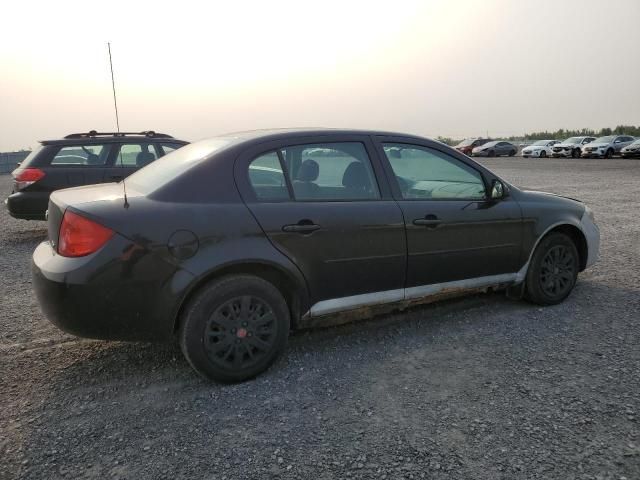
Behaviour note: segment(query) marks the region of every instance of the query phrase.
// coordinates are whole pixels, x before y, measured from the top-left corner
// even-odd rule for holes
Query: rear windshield
[[[20,163],[20,167],[24,168],[28,166],[35,157],[39,154],[43,147],[39,146],[30,152],[27,157],[24,158]]]
[[[184,146],[170,153],[137,171],[126,179],[126,183],[139,192],[146,195],[162,187],[170,181],[191,168],[200,163],[200,161],[234,141],[234,137],[221,137],[201,141]]]

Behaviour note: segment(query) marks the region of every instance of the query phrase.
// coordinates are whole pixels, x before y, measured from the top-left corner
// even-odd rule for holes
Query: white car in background
[[[582,136],[578,137],[571,137],[553,146],[552,151],[552,157],[564,157],[579,158],[582,152],[581,150],[583,146],[594,141],[597,138],[589,136]]]
[[[551,156],[552,152],[552,147],[560,142],[557,140],[540,140],[535,142],[531,145],[523,148],[522,152],[522,156],[526,158],[531,157],[536,157],[543,158]]]

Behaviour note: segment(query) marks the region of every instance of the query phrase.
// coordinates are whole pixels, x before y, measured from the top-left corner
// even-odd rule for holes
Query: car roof
[[[397,132],[357,129],[330,128],[320,127],[302,127],[300,128],[285,128],[263,129],[235,132],[228,133],[217,136],[219,138],[233,138],[235,142],[240,143],[253,140],[265,141],[301,137],[339,135],[363,135],[390,136],[410,138],[424,140],[426,137]]]
[[[188,142],[177,139],[169,135],[152,131],[132,132],[98,132],[94,130],[84,133],[76,133],[70,134],[60,139],[42,140],[38,142],[43,145],[83,145],[94,144],[117,143],[142,143],[147,141],[155,140],[168,141],[172,143],[187,144]]]

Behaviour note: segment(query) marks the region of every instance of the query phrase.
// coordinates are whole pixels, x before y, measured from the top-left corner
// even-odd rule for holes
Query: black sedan
[[[49,202],[49,240],[38,246],[33,255],[33,284],[43,311],[52,322],[72,334],[92,338],[178,341],[188,361],[203,376],[222,381],[240,381],[264,371],[285,347],[290,329],[337,323],[467,292],[501,288],[543,306],[563,301],[574,288],[578,273],[597,261],[600,236],[591,211],[581,202],[556,195],[519,190],[458,151],[424,138],[384,132],[298,129],[231,134],[188,145],[160,159],[121,182],[54,191]]]

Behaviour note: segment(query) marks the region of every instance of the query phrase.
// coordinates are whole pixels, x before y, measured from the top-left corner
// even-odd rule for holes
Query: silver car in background
[[[623,158],[627,158],[640,157],[640,138],[629,145],[625,147],[621,150],[621,154]]]
[[[581,157],[586,158],[594,157],[601,158],[612,158],[615,154],[619,154],[623,148],[634,142],[635,138],[627,135],[611,135],[607,136],[599,137],[587,146],[582,149]]]
[[[498,157],[499,156],[513,156],[517,153],[517,149],[516,145],[506,141],[491,141],[475,148],[472,151],[472,156]]]
[[[571,137],[553,146],[552,151],[552,155],[554,158],[563,157],[579,158],[581,155],[583,146],[596,140],[596,137],[586,136],[580,136],[578,137]]]

